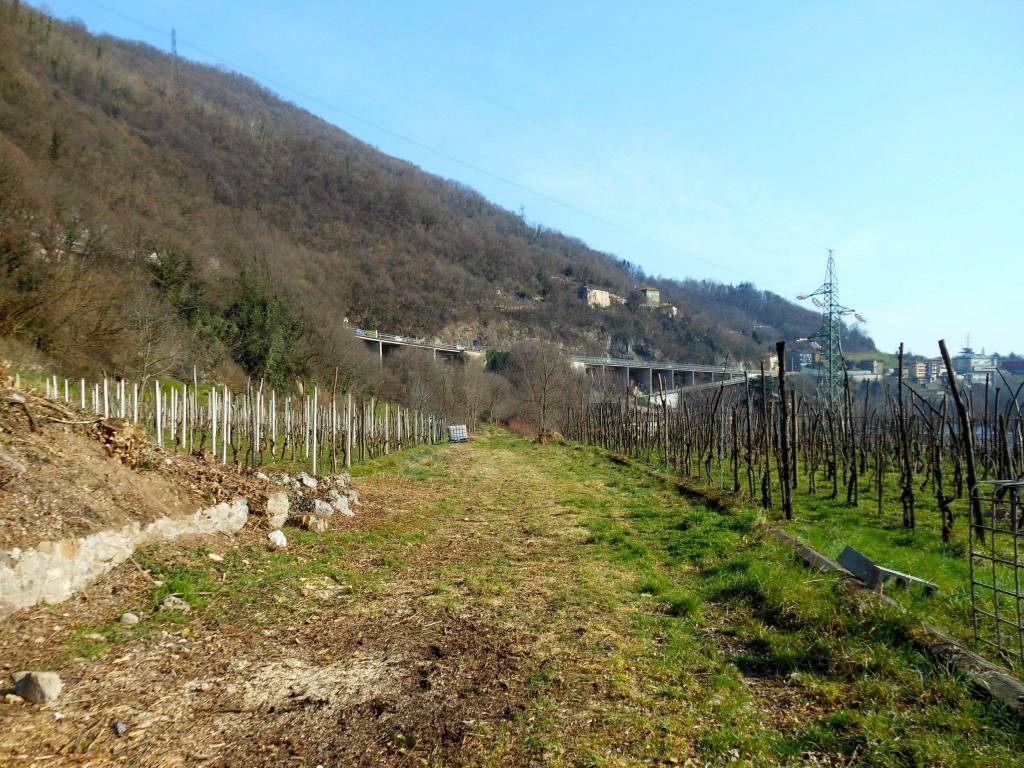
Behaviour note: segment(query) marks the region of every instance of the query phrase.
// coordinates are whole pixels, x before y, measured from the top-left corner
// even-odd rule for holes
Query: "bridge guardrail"
[[[743,369],[739,367],[731,367],[702,364],[679,363],[637,360],[621,358],[586,356],[572,354],[569,359],[574,362],[595,365],[604,365],[617,367],[648,368],[663,370],[673,370],[693,372],[720,373],[735,375],[742,375]]]
[[[388,342],[402,345],[424,347],[446,352],[459,353],[471,350],[460,345],[443,343],[436,343],[423,339],[404,337],[399,335],[383,333],[376,331],[368,331],[361,329],[355,329],[355,336],[366,340]]]
[[[569,354],[569,359],[573,362],[594,365],[692,372],[727,374],[734,377],[743,375],[744,368],[735,366],[720,366],[704,364],[649,361],[620,358]],[[450,353],[481,352],[495,347],[484,346],[468,347],[460,344],[436,343],[423,339],[413,338],[357,328],[353,331],[357,337],[365,340],[385,342],[396,344],[429,348]]]

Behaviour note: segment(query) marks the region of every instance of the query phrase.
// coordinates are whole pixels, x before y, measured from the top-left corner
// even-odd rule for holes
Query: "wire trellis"
[[[1024,663],[1024,595],[1022,591],[1024,564],[1021,557],[1024,546],[1024,480],[980,482],[975,490],[983,517],[969,525],[970,576],[972,617],[975,640],[994,649],[1001,655],[1013,657],[1019,663]]]

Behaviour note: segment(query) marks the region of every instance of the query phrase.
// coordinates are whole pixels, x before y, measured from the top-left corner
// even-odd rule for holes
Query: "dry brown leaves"
[[[543,430],[533,439],[533,443],[542,445],[550,443],[561,443],[565,442],[564,436],[556,430],[548,428],[548,429]]]
[[[241,496],[249,498],[251,511],[260,513],[272,486],[250,469],[223,466],[207,453],[189,455],[169,453],[150,443],[144,430],[127,419],[99,418],[62,402],[45,397],[32,390],[14,388],[14,382],[0,362],[0,547],[30,547],[42,541],[84,535],[135,520],[145,523],[163,515],[191,514],[198,508]]]
[[[147,446],[147,439],[143,430],[127,419],[113,418],[99,421],[95,423],[94,428],[98,439],[110,457],[119,460],[128,467],[136,468]]]

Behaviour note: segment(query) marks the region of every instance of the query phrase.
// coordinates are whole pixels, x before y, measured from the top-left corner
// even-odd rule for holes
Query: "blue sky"
[[[826,247],[836,251],[843,302],[865,314],[880,349],[893,350],[902,339],[916,353],[937,355],[937,338],[959,348],[968,332],[975,348],[1024,353],[1024,14],[1024,2],[604,2],[347,2],[316,0],[181,1],[51,0],[47,7],[58,17],[79,17],[89,28],[169,48],[171,27],[176,28],[181,55],[213,62],[193,45],[273,83],[269,87],[377,147],[431,171],[469,184],[499,204],[638,263],[653,275],[751,281],[790,297],[815,288],[822,281]],[[398,138],[395,132],[463,163]]]

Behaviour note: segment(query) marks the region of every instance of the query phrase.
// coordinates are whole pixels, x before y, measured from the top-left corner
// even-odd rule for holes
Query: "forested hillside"
[[[117,369],[142,374],[198,366],[213,375],[256,374],[278,381],[333,369],[352,347],[344,318],[354,325],[403,333],[497,344],[542,337],[582,352],[706,361],[755,359],[777,338],[805,336],[817,326],[818,316],[753,286],[653,279],[631,265],[559,233],[531,225],[465,187],[387,156],[237,74],[174,59],[150,47],[88,33],[82,26],[62,23],[6,0],[0,15],[0,253],[4,266],[0,292],[0,336],[20,338],[74,373]],[[577,295],[581,284],[600,286],[625,297],[640,284],[653,284],[680,310],[677,317],[624,304],[601,310],[588,307]],[[847,340],[851,348],[871,347],[870,341],[856,333]]]

